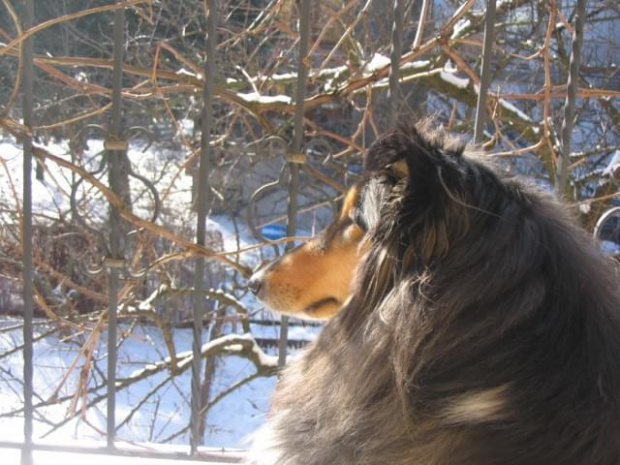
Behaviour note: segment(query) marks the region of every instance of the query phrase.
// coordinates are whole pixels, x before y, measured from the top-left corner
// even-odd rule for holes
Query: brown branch
[[[148,220],[145,220],[136,216],[126,208],[121,198],[118,196],[109,188],[84,169],[68,161],[54,155],[40,147],[33,147],[33,154],[42,159],[50,160],[57,164],[74,172],[79,175],[95,187],[100,190],[113,207],[117,209],[123,218],[138,228],[142,228],[156,235],[167,239],[179,245],[192,252],[195,256],[208,258],[217,260],[235,269],[242,274],[246,278],[250,276],[252,272],[251,268],[228,259],[216,251],[208,247],[199,245],[183,237],[176,234],[171,231]]]
[[[0,49],[0,56],[4,55],[10,50],[19,45],[26,39],[41,31],[58,24],[68,21],[99,13],[132,7],[144,3],[150,3],[152,0],[126,0],[125,2],[112,4],[83,10],[73,13],[54,18],[39,24],[23,32],[5,46]]]
[[[21,81],[23,72],[22,51],[22,44],[20,43],[17,51],[18,59],[18,65],[14,85],[10,96],[3,112],[8,115],[13,105],[19,92],[21,85]],[[18,35],[22,35],[21,23],[18,16],[10,2],[7,0],[2,0],[15,27]]]
[[[535,100],[539,101],[541,100],[562,99],[566,98],[566,92],[550,92],[552,91],[542,94],[507,93],[499,94],[500,98],[516,100]],[[616,98],[620,97],[620,91],[616,91],[611,89],[587,88],[582,88],[577,91],[576,97],[585,99],[590,98]]]

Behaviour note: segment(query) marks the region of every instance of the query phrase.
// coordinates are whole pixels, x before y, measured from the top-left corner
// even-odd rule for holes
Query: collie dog
[[[389,132],[370,147],[364,159],[365,177],[348,192],[341,214],[325,232],[255,273],[249,287],[272,309],[294,315],[329,319],[318,339],[284,371],[275,394],[268,422],[256,435],[249,463],[272,465],[620,465],[620,313],[619,278],[610,261],[604,258],[550,196],[501,172],[428,123]]]

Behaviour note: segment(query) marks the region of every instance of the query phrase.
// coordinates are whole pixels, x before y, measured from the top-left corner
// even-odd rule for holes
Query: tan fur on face
[[[345,197],[342,209],[340,214],[339,221],[342,221],[349,217],[355,206],[357,202],[359,194],[359,186],[355,186],[350,189]]]
[[[347,195],[339,218],[324,233],[285,255],[256,274],[262,281],[262,288],[258,296],[267,306],[278,312],[318,319],[328,319],[337,313],[351,293],[351,286],[354,273],[360,258],[359,246],[364,236],[364,231],[351,221],[351,213],[357,201],[358,187],[353,187]]]

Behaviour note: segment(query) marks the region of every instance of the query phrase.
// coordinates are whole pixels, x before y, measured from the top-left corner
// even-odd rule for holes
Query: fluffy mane
[[[368,251],[358,268],[352,297],[326,327],[304,356],[285,372],[275,395],[268,432],[273,458],[255,462],[293,465],[394,465],[539,464],[610,465],[620,463],[620,305],[618,274],[552,197],[505,175],[439,130],[420,125],[395,130],[378,140],[367,152],[357,220],[366,228]]]

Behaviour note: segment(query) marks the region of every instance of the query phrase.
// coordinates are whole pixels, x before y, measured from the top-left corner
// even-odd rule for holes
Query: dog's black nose
[[[258,295],[263,284],[262,280],[258,277],[252,276],[248,282],[248,288],[254,293],[252,294]]]

